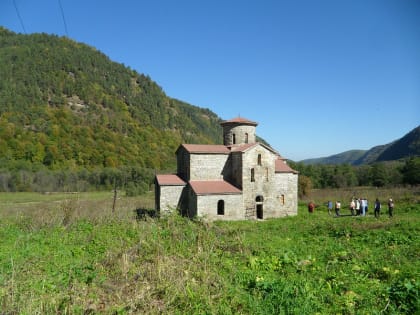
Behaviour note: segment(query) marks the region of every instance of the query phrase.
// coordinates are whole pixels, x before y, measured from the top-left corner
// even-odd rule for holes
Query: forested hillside
[[[198,143],[218,143],[222,142],[219,116],[207,109],[203,109],[166,96],[162,89],[148,77],[111,60],[96,49],[63,37],[44,34],[21,35],[0,28],[0,190],[14,190],[10,186],[10,178],[17,175],[13,170],[25,170],[29,172],[45,172],[41,175],[67,171],[83,174],[83,181],[100,186],[102,179],[92,180],[92,172],[96,172],[94,176],[101,177],[105,168],[112,169],[114,173],[124,169],[124,174],[118,174],[127,181],[132,177],[132,167],[138,172],[153,173],[153,170],[175,168],[174,151],[181,142]],[[34,177],[22,186],[33,184]]]
[[[395,160],[403,158],[409,156],[420,156],[420,126],[413,130],[397,141],[389,145],[379,156],[377,160],[380,161],[384,161]]]
[[[310,159],[306,159],[302,161],[301,162],[307,165],[320,164],[342,164],[344,163],[353,164],[354,161],[359,159],[368,151],[364,150],[352,150],[348,151],[333,155],[326,157],[314,158]]]

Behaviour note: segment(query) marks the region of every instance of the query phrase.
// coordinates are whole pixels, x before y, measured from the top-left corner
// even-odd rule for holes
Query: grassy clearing
[[[117,203],[117,211],[112,213],[112,193],[70,199],[65,194],[61,200],[45,200],[37,196],[27,199],[31,206],[9,203],[21,214],[17,215],[2,204],[0,215],[0,310],[12,314],[128,314],[137,313],[160,314],[360,314],[413,314],[420,311],[420,203],[397,203],[394,219],[390,219],[383,213],[379,220],[370,216],[333,218],[321,210],[309,215],[304,204],[299,207],[299,216],[265,221],[215,222],[192,221],[173,215],[160,219],[134,220],[134,209],[152,205],[152,195],[145,198],[120,198]],[[316,200],[324,200],[325,196],[311,196]]]

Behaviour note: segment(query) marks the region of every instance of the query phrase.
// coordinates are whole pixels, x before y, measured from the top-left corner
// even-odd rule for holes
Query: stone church
[[[155,200],[156,210],[162,212],[178,209],[182,214],[191,217],[199,216],[209,220],[234,220],[275,218],[297,214],[297,197],[298,173],[287,165],[285,159],[271,147],[256,141],[256,122],[238,117],[233,119],[222,122],[224,145],[181,144],[176,151],[177,161],[177,173],[156,175],[155,182]]]

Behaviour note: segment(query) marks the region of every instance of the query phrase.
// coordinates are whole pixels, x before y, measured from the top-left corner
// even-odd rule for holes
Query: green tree
[[[304,196],[309,196],[311,192],[312,188],[312,183],[311,179],[307,176],[303,175],[300,175],[298,179],[298,194],[301,199]]]
[[[389,180],[386,167],[384,163],[374,163],[370,171],[371,181],[373,185],[378,187],[382,187],[388,184]]]
[[[420,184],[420,157],[415,157],[405,160],[405,164],[402,169],[403,179],[404,183],[412,185],[416,185]]]

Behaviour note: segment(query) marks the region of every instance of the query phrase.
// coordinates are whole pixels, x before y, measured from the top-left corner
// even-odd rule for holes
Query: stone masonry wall
[[[297,215],[298,202],[298,175],[290,173],[279,173],[275,174],[275,185],[277,189],[276,194],[279,198],[280,205],[280,209],[282,216],[293,215]]]
[[[225,194],[223,195],[203,195],[197,196],[197,207],[198,211],[197,216],[205,217],[205,219],[210,221],[217,220],[241,220],[245,219],[243,208],[242,198],[242,194]],[[217,209],[219,199],[224,201],[224,215],[217,215]]]
[[[238,126],[236,125],[225,125],[224,128],[224,144],[227,145],[239,144],[250,143],[255,143],[256,139],[255,132],[256,129],[255,126],[243,125]],[[246,143],[245,135],[248,134],[248,140]],[[233,135],[235,135],[235,143],[233,143]]]
[[[190,155],[182,146],[177,152],[177,175],[185,181],[188,181],[190,176],[190,162],[189,155]]]
[[[161,213],[168,211],[172,211],[176,209],[177,209],[183,190],[185,186],[160,186],[160,209]]]
[[[243,170],[242,163],[242,152],[235,152],[231,154],[231,165],[230,177],[229,179],[232,184],[240,189],[242,188],[243,181],[242,174]]]
[[[278,217],[280,216],[275,192],[275,182],[274,178],[275,172],[275,163],[276,155],[262,146],[257,146],[243,153],[243,186],[244,204],[247,209],[256,208],[256,200],[257,196],[261,196],[263,200],[262,202],[263,212],[263,218]],[[251,169],[254,169],[254,181],[251,181]],[[261,165],[258,164],[258,155],[261,155]]]
[[[242,185],[244,200],[244,206],[250,216],[250,211],[254,219],[256,216],[256,199],[258,195],[262,200],[261,206],[263,211],[263,218],[274,218],[297,214],[297,175],[289,173],[275,173],[275,161],[278,155],[262,146],[257,146],[243,153],[243,163],[242,167],[243,173],[243,185]],[[251,169],[254,169],[254,181],[251,181]],[[261,154],[261,166],[258,162],[258,155]]]
[[[229,155],[227,154],[190,154],[190,176],[189,180],[219,180],[223,179],[223,170],[228,159]]]
[[[188,200],[186,212],[190,218],[195,218],[193,217],[197,216],[197,197],[193,192],[191,188],[189,187],[187,195],[188,196]]]

